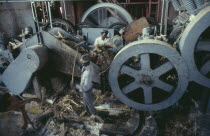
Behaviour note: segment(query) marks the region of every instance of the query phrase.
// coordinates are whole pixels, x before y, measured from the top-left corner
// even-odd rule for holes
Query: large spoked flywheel
[[[188,71],[184,61],[177,51],[169,46],[167,43],[155,40],[145,40],[143,41],[137,41],[130,44],[123,48],[115,57],[111,65],[109,72],[109,83],[111,87],[113,92],[117,98],[125,104],[138,110],[148,111],[152,111],[159,110],[166,108],[172,105],[178,101],[184,93],[188,85]]]
[[[200,84],[206,87],[210,88],[210,37],[210,7],[208,7],[199,12],[188,25],[185,30],[180,41],[179,47],[181,52],[181,54],[187,64],[189,70],[190,80]]]

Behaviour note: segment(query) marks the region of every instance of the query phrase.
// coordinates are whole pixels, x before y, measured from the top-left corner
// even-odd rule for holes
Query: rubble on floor
[[[22,116],[21,112],[13,111],[8,112],[0,113],[0,135],[3,136],[20,136],[23,130],[21,128],[23,124]]]
[[[198,108],[188,109],[188,107],[192,107],[190,100],[185,98],[183,102],[179,105],[175,105],[165,110],[155,112],[148,116],[143,117],[141,113],[117,101],[112,92],[110,91],[103,92],[98,89],[93,89],[93,94],[94,104],[98,112],[97,116],[91,116],[89,112],[83,108],[82,94],[79,91],[71,90],[67,87],[58,88],[62,86],[59,82],[58,85],[53,87],[54,92],[50,92],[50,94],[46,94],[44,100],[41,104],[34,102],[27,103],[25,107],[29,116],[36,128],[35,130],[29,123],[27,130],[20,129],[23,123],[21,112],[17,111],[0,113],[0,135],[3,136],[75,136],[93,136],[112,135],[125,136],[134,134],[134,136],[143,136],[147,135],[154,136],[167,136],[171,135],[188,136],[195,136],[199,135],[204,136],[209,133],[208,125],[210,122],[208,119],[209,115],[204,115],[198,112]],[[29,97],[30,98],[35,96],[25,93],[21,96]],[[51,82],[60,81],[52,79]],[[62,92],[62,94],[57,97],[56,96]]]
[[[133,133],[138,127],[140,123],[140,118],[139,113],[135,110],[130,108],[123,104],[121,104],[114,99],[113,101],[113,96],[111,92],[107,92],[103,93],[99,90],[93,88],[94,96],[94,104],[98,112],[98,115],[91,115],[88,111],[84,109],[82,99],[82,94],[78,91],[73,90],[69,90],[67,94],[53,102],[53,104],[46,103],[45,101],[42,105],[38,105],[34,103],[30,103],[26,105],[26,110],[30,115],[33,114],[37,116],[33,120],[34,125],[36,126],[36,130],[30,127],[21,134],[24,136],[31,136],[35,135],[54,136],[98,136],[103,134],[110,135],[129,135]]]
[[[23,122],[21,112],[17,111],[13,111],[2,113],[0,115],[0,136],[35,136],[39,135],[46,136],[85,136],[118,135],[124,136],[129,135],[137,131],[134,136],[143,136],[147,135],[154,136],[160,136],[162,135],[167,136],[171,135],[190,136],[195,136],[199,135],[204,136],[209,133],[208,125],[210,121],[208,119],[210,115],[204,115],[200,113],[195,109],[190,113],[184,113],[183,110],[177,109],[173,107],[159,112],[155,112],[145,118],[145,124],[143,125],[144,118],[141,117],[139,112],[124,105],[115,100],[111,92],[106,92],[102,93],[101,90],[93,89],[94,95],[94,104],[98,112],[98,116],[91,116],[89,112],[84,109],[83,106],[82,97],[80,92],[73,90],[69,90],[67,94],[62,97],[58,99],[52,104],[45,102],[41,105],[35,102],[28,103],[25,107],[28,114],[36,128],[35,131],[30,124],[26,130],[21,129]]]

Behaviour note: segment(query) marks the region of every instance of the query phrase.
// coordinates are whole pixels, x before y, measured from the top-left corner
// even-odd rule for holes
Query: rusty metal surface
[[[18,34],[22,33],[22,29],[23,29],[28,26],[32,27],[35,32],[35,25],[32,16],[31,7],[29,2],[25,2],[21,3],[13,2],[15,3],[1,3],[0,6],[0,19],[1,17],[0,24],[0,31],[5,33],[7,37],[11,37]]]
[[[143,28],[148,27],[149,25],[149,24],[146,19],[147,18],[142,17],[144,18],[141,18],[135,21],[128,25],[125,29],[125,33],[124,38],[127,44],[128,43],[132,42],[136,40],[137,40],[138,36],[142,33]]]
[[[50,59],[50,63],[52,66],[52,68],[58,71],[66,74],[71,75],[73,70],[73,65],[74,59],[77,53],[76,51],[61,41],[57,39],[53,36],[47,32],[43,31],[42,30],[43,41],[46,46],[50,49],[49,57]],[[77,77],[80,77],[81,75],[79,60],[81,56],[80,52],[77,56],[77,63],[75,67],[75,71],[74,75]],[[95,74],[93,81],[99,83],[100,83],[100,79],[99,74],[100,71],[98,66],[94,64]]]
[[[54,69],[58,71],[66,74],[70,74],[70,76],[72,71],[73,66],[73,62],[74,58],[76,55],[76,51],[71,48],[67,45],[50,34],[44,31],[42,32],[43,40],[43,41],[45,44],[50,50],[50,55],[49,57],[51,62],[50,63],[52,64],[53,68]],[[79,67],[77,64],[75,72],[75,76],[80,76],[80,72]],[[80,53],[77,58],[78,63],[81,55]]]

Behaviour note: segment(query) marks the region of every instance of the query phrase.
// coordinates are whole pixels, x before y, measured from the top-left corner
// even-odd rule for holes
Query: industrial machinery
[[[126,104],[138,110],[151,111],[160,110],[169,107],[178,101],[186,91],[189,82],[193,81],[205,87],[209,88],[209,72],[210,68],[209,63],[209,37],[205,37],[203,33],[209,29],[209,18],[210,12],[209,3],[205,3],[200,0],[193,0],[195,1],[188,0],[184,1],[180,0],[172,0],[175,10],[180,11],[179,16],[174,21],[174,29],[171,33],[168,40],[163,38],[163,41],[156,40],[159,38],[146,38],[147,40],[136,41],[129,44],[121,50],[118,53],[115,57],[110,68],[109,75],[109,82],[116,97]],[[139,58],[139,66],[133,66],[129,59],[137,55]],[[124,81],[123,76],[127,79],[131,77],[131,82],[120,84],[120,80]],[[173,38],[177,39],[172,42],[173,46],[166,42]],[[170,82],[164,78],[173,79],[176,83]],[[197,58],[199,53],[207,55]],[[165,4],[166,6],[169,2],[165,0]],[[164,12],[169,12],[165,8]],[[161,30],[159,34],[163,34]],[[182,28],[179,29],[177,33],[177,28]],[[173,45],[178,45],[177,48]],[[163,33],[166,34],[167,30]],[[164,24],[165,28],[167,24]]]
[[[135,40],[126,45],[122,38],[116,33],[121,29],[134,21],[126,10],[119,6],[111,3],[106,3],[96,4],[85,12],[81,20],[80,26],[81,34],[86,37],[88,43],[83,46],[94,43],[94,39],[100,35],[100,31],[105,28],[109,31],[109,36],[113,41],[117,47],[122,46],[116,51],[120,50],[115,57],[110,65],[108,78],[110,87],[115,95],[120,101],[129,106],[138,110],[145,111],[153,111],[165,109],[174,104],[182,97],[186,90],[189,82],[193,81],[205,87],[210,88],[210,79],[209,75],[210,65],[210,60],[209,56],[210,46],[209,35],[205,35],[207,30],[209,33],[210,19],[210,3],[199,0],[173,0],[171,1],[176,11],[179,11],[179,14],[175,20],[172,32],[167,31],[167,16],[169,0],[164,0],[163,5],[160,31],[157,30],[158,26],[147,27],[143,29],[142,34]],[[2,68],[10,64],[3,73],[1,77],[2,81],[11,92],[15,94],[20,94],[26,89],[36,71],[42,68],[47,61],[48,52],[55,53],[54,68],[64,73],[71,75],[73,64],[70,64],[77,55],[76,51],[55,37],[59,35],[59,33],[68,39],[77,43],[82,41],[78,36],[73,33],[64,30],[58,27],[54,27],[47,31],[41,31],[31,37],[20,46],[21,51],[20,55],[14,60],[11,52],[5,49],[4,38],[1,38],[1,46],[3,59]],[[79,75],[79,65],[76,68],[76,75]],[[102,11],[104,16],[99,16]],[[25,48],[22,51],[21,46]],[[40,43],[43,45],[35,45]],[[94,81],[99,81],[99,78]],[[23,71],[16,71],[20,69]]]

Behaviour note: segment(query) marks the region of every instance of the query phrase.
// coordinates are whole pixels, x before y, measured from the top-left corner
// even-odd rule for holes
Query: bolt
[[[149,85],[151,85],[153,82],[151,77],[147,75],[143,75],[143,78],[142,79],[144,84]]]
[[[31,55],[29,53],[27,56],[28,59],[31,59]]]

